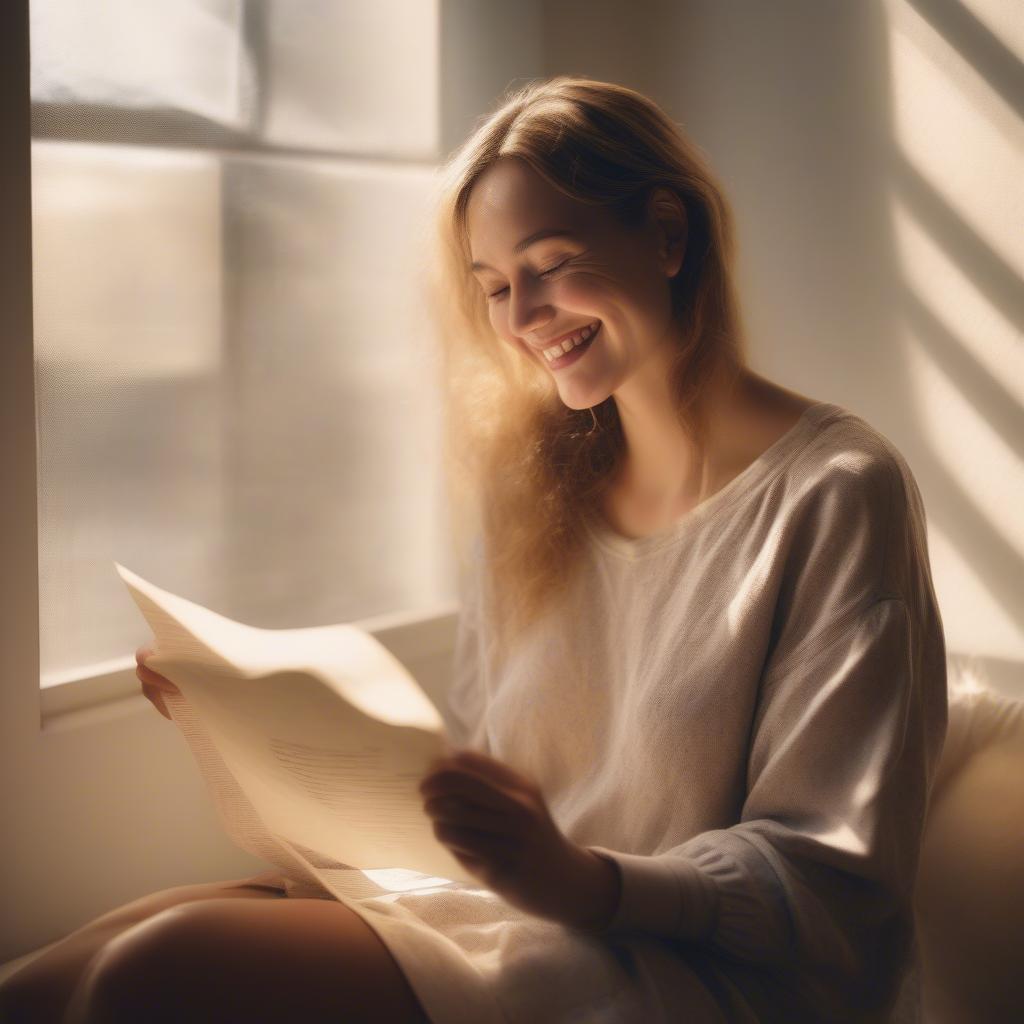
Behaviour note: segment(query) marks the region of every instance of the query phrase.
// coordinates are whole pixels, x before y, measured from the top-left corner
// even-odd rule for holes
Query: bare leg
[[[23,1020],[41,1024],[60,1021],[68,1000],[81,974],[99,950],[124,931],[162,911],[185,903],[207,899],[284,897],[277,885],[281,877],[275,872],[265,872],[249,878],[179,886],[149,894],[106,913],[72,932],[35,959],[23,966],[0,985],[0,1019],[18,1024]]]
[[[139,923],[106,944],[83,973],[61,1024],[185,1024],[279,1024],[290,1020],[308,1024],[431,1024],[404,974],[376,932],[349,905],[333,900],[291,898],[279,900],[212,899],[179,905]]]

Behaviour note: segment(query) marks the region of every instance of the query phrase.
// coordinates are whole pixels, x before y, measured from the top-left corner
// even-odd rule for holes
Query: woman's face
[[[490,321],[498,336],[552,373],[564,404],[577,409],[594,407],[616,391],[643,366],[649,373],[666,358],[676,326],[671,314],[670,278],[681,266],[682,249],[664,250],[665,236],[655,218],[636,231],[625,228],[604,208],[590,206],[559,193],[521,159],[502,157],[479,178],[469,198],[467,218],[473,272],[486,297]],[[584,343],[553,364],[542,352],[558,340],[593,324],[597,328]],[[566,233],[546,236],[551,230]]]

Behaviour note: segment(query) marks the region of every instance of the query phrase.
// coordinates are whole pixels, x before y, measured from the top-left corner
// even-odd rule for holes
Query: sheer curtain
[[[112,565],[115,559],[154,582],[238,620],[268,628],[318,625],[443,604],[455,596],[438,457],[439,415],[421,287],[427,208],[438,158],[438,8],[434,0],[190,0],[145,4],[132,0],[30,0],[33,272],[38,432],[41,660],[44,687],[113,667],[149,636]]]

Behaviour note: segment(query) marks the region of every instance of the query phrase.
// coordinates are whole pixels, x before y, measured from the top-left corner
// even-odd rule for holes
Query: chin
[[[559,396],[563,403],[566,407],[580,411],[590,409],[599,405],[609,397],[609,393],[592,393],[584,395],[568,396],[562,394],[561,390],[559,390]]]

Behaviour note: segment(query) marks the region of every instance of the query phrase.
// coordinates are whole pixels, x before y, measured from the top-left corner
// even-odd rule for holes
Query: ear
[[[665,271],[667,277],[672,278],[678,273],[682,265],[686,248],[688,220],[685,206],[677,194],[666,187],[660,186],[654,189],[648,199],[648,219],[654,231],[658,247],[657,255]]]

